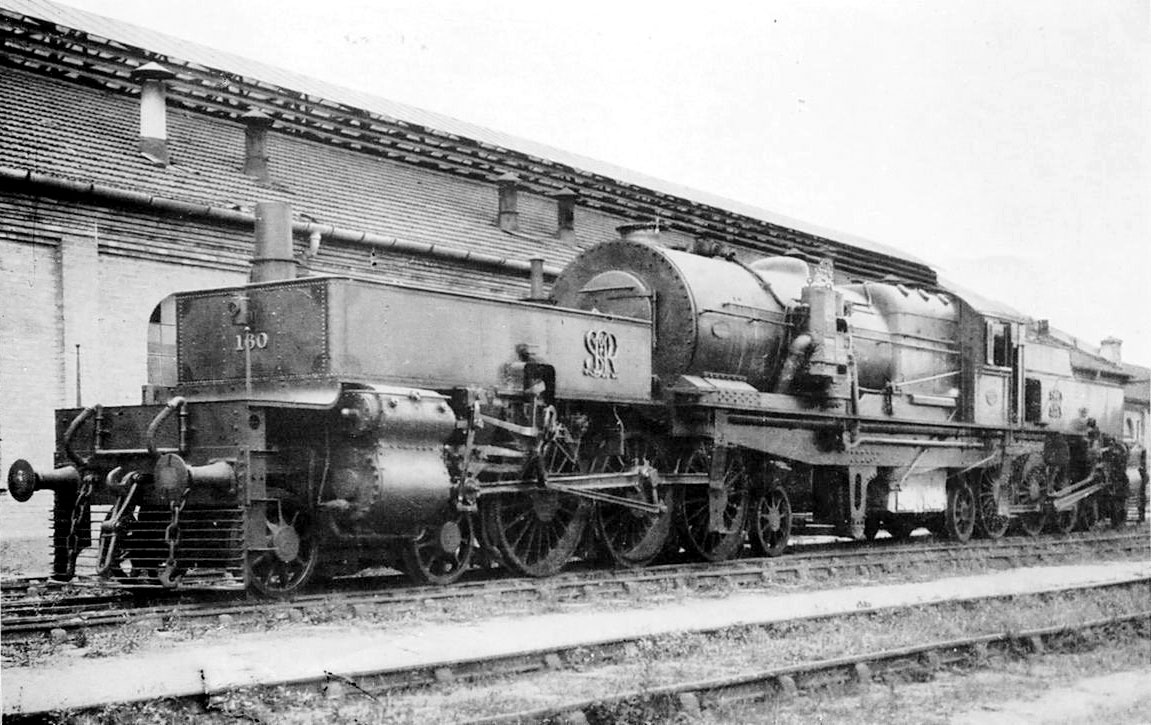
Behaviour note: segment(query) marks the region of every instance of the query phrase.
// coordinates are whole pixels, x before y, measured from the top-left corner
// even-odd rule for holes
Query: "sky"
[[[67,0],[71,5],[546,144],[902,249],[936,266],[942,276],[1095,344],[1108,335],[1124,339],[1123,360],[1151,366],[1147,294],[1151,287],[1151,34],[1148,0],[955,0],[944,2],[805,0],[745,2],[612,2],[546,3],[508,0],[395,2],[230,0]]]

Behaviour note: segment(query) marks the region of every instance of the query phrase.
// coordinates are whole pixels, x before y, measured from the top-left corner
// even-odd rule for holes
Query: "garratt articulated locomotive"
[[[54,575],[70,580],[83,559],[103,581],[130,586],[254,588],[290,594],[314,577],[375,565],[398,565],[419,582],[451,583],[481,557],[528,576],[548,576],[593,545],[617,565],[639,566],[674,548],[714,562],[739,555],[748,540],[759,554],[782,554],[794,525],[825,524],[852,538],[872,538],[880,527],[901,538],[922,524],[957,540],[1003,536],[1014,521],[1029,534],[1122,516],[1129,474],[1120,433],[1124,392],[1116,385],[1075,379],[1066,350],[1027,338],[1024,319],[974,296],[889,281],[840,280],[829,262],[812,265],[795,255],[752,260],[667,248],[650,229],[597,245],[577,257],[556,279],[550,298],[515,302],[330,276],[295,278],[288,210],[282,205],[259,205],[253,284],[176,295],[178,384],[157,404],[58,410],[57,468],[40,472],[18,460],[7,474],[10,493],[21,502],[41,488],[54,491]]]

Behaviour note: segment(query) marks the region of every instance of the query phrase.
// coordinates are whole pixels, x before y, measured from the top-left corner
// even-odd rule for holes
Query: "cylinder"
[[[343,394],[337,407],[347,431],[346,444],[333,447],[328,482],[321,497],[328,503],[339,501],[344,528],[360,528],[390,536],[406,537],[418,534],[422,527],[439,522],[451,503],[452,481],[444,459],[442,446],[456,429],[456,418],[444,396],[432,391],[377,386]]]

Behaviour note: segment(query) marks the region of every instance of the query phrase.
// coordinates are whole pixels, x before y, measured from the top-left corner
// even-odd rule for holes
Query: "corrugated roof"
[[[907,253],[865,238],[790,218],[753,206],[532,141],[516,137],[440,114],[375,96],[135,25],[45,0],[0,0],[0,9],[49,22],[101,38],[202,66],[212,70],[240,76],[250,81],[269,84],[313,97],[363,110],[399,122],[416,125],[478,142],[498,149],[509,150],[551,161],[632,185],[703,204],[768,223],[822,237],[865,250],[927,266],[924,262]]]

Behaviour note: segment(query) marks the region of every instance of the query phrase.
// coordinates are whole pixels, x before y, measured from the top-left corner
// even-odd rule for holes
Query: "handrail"
[[[156,459],[160,454],[155,445],[155,437],[159,428],[178,407],[178,452],[182,455],[186,455],[188,451],[187,438],[187,420],[188,416],[186,399],[181,396],[175,396],[168,401],[163,410],[159,412],[149,425],[145,435],[145,441],[148,454]]]
[[[88,406],[70,423],[63,437],[63,447],[66,455],[79,469],[86,466],[92,461],[92,456],[82,458],[76,454],[72,446],[73,440],[80,426],[95,413],[102,413],[102,405]],[[98,448],[99,426],[94,431],[95,447]]]

